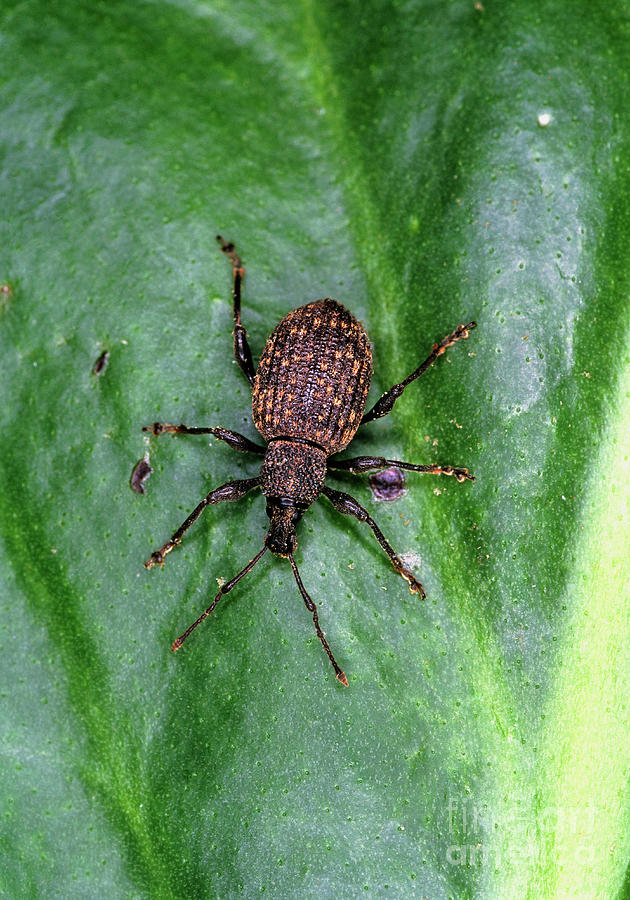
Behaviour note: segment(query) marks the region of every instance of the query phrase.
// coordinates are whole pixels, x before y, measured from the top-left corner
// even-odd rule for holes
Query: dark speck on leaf
[[[104,350],[93,365],[92,373],[97,376],[99,376],[103,374],[107,368],[109,360],[109,351]]]

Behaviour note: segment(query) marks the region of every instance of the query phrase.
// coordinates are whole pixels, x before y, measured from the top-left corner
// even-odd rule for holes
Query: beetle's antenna
[[[328,643],[320,627],[317,612],[317,607],[305,589],[303,584],[295,561],[291,553],[288,556],[295,578],[298,587],[307,608],[313,615],[313,620],[316,632],[325,650],[336,673],[336,677],[343,685],[348,686],[348,680],[336,661]]]
[[[173,643],[171,649],[173,652],[178,650],[194,629],[206,618],[212,613],[222,596],[226,594],[246,575],[250,572],[266,551],[268,547],[264,546],[262,550],[233,578],[229,581],[222,585],[218,593],[212,603],[192,625],[179,637]]]

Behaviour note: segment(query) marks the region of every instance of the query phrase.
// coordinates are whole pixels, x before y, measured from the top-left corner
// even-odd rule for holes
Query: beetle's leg
[[[362,522],[366,522],[372,530],[378,541],[387,554],[394,568],[408,583],[411,592],[420,594],[422,599],[427,598],[421,582],[417,580],[410,570],[406,568],[365,508],[359,504],[357,500],[346,493],[334,490],[324,486],[322,492],[339,512],[353,516]]]
[[[335,470],[345,470],[355,474],[360,474],[370,471],[392,467],[410,471],[432,474],[441,474],[453,476],[460,482],[467,480],[475,481],[474,477],[466,468],[435,465],[420,465],[373,456],[361,456],[349,459],[328,461],[328,468]]]
[[[251,490],[260,485],[261,479],[259,475],[255,478],[231,481],[208,493],[166,543],[157,550],[153,552],[144,565],[148,570],[157,564],[163,565],[165,556],[175,547],[179,545],[183,535],[199,517],[208,505],[226,501],[235,501],[240,499]]]
[[[221,597],[228,593],[256,564],[266,551],[268,547],[264,546],[262,550],[233,578],[222,585],[218,593],[211,604],[188,629],[174,641],[171,648],[173,652],[179,649],[183,643],[194,629],[206,618],[213,612]]]
[[[328,657],[335,671],[337,680],[341,682],[343,685],[348,686],[347,678],[337,663],[329,645],[319,624],[317,609],[316,605],[305,589],[302,582],[296,563],[291,553],[288,556],[298,588],[301,594],[307,608],[312,614],[316,633],[321,642]]]
[[[175,425],[156,422],[149,426],[143,426],[142,430],[157,436],[167,433],[172,434],[188,434],[192,435],[211,434],[218,439],[225,442],[233,449],[245,452],[264,454],[266,450],[265,446],[257,445],[239,433],[219,427],[190,427],[183,424]]]
[[[362,417],[361,425],[386,415],[391,411],[396,401],[406,387],[422,375],[445,350],[461,339],[467,338],[471,330],[476,327],[476,322],[471,322],[465,325],[459,325],[457,329],[443,339],[441,343],[435,345],[426,360],[406,378],[400,383],[396,384],[381,396],[372,408]]]
[[[252,386],[254,382],[255,371],[245,329],[241,323],[241,284],[245,274],[245,269],[240,259],[236,253],[234,244],[226,241],[218,234],[217,239],[223,252],[229,257],[232,264],[233,274],[233,287],[234,345],[234,357]]]

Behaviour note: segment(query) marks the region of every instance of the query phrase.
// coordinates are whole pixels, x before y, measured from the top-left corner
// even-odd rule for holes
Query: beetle
[[[350,443],[359,426],[389,414],[407,386],[421,376],[446,349],[469,335],[476,322],[461,325],[434,346],[425,361],[407,377],[387,390],[367,413],[365,410],[372,372],[372,349],[365,329],[345,307],[331,297],[298,307],[281,320],[266,342],[256,370],[241,317],[241,285],[246,272],[233,243],[216,236],[221,248],[231,261],[234,329],[233,334],[234,357],[253,389],[253,422],[267,444],[263,447],[236,432],[220,427],[196,427],[155,422],[142,430],[156,436],[164,434],[212,435],[235,450],[263,455],[261,473],[253,478],[230,481],[209,492],[165,544],[151,554],[144,564],[147,569],[163,565],[165,556],[181,543],[182,537],[208,505],[239,500],[254,488],[260,488],[266,499],[266,512],[271,523],[262,548],[238,574],[223,584],[210,606],[174,642],[171,649],[175,652],[199,624],[213,612],[221,598],[249,573],[267,551],[288,559],[299,591],[313,619],[315,631],[333,667],[338,681],[347,686],[348,680],[338,664],[320,626],[316,605],[304,587],[294,556],[297,545],[296,526],[306,509],[322,494],[337,510],[367,524],[388,556],[393,568],[407,581],[411,592],[426,597],[422,584],[398,556],[366,509],[350,495],[325,485],[327,471],[362,473],[390,467],[416,472],[454,476],[458,482],[475,479],[464,467],[419,465],[372,455],[339,460],[334,457]]]

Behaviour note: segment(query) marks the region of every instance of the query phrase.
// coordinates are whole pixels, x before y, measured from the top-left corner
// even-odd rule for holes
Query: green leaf
[[[3,770],[0,893],[9,897],[441,897],[630,898],[628,461],[629,455],[630,3],[398,3],[55,2],[6,0],[0,14],[0,133],[2,193],[0,236],[2,659],[0,720]],[[256,357],[273,326],[292,309],[317,297],[335,296],[365,323],[375,347],[372,398],[406,376],[455,325],[475,318],[479,327],[404,393],[392,414],[363,428],[348,452],[469,467],[476,483],[409,475],[403,499],[376,504],[362,475],[329,479],[364,504],[425,585],[427,601],[410,594],[367,528],[318,501],[300,524],[297,563],[350,687],[338,685],[284,560],[266,555],[176,655],[170,643],[262,546],[267,520],[260,495],[208,509],[160,571],[141,567],[213,486],[259,472],[260,460],[201,437],[147,437],[139,429],[154,420],[229,427],[255,440],[248,385],[231,357],[230,267],[213,240],[218,232],[235,241],[247,265],[242,316]],[[131,469],[146,453],[153,470],[143,497],[129,489]],[[109,364],[99,376],[91,368],[105,349]]]

